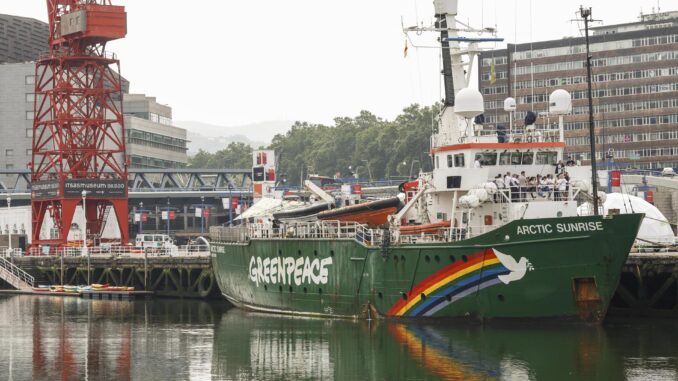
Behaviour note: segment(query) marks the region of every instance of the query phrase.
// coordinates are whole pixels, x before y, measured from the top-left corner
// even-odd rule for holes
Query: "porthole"
[[[322,288],[319,288],[318,291],[319,294],[322,294]]]
[[[450,255],[449,258],[449,259],[451,263],[455,262],[456,259],[455,259],[454,255]]]
[[[304,293],[307,293],[308,292],[307,287],[304,287],[303,289]]]
[[[314,256],[318,256],[318,254],[317,250],[314,250]]]
[[[406,293],[403,293],[402,296],[403,300],[408,300],[408,297]]]
[[[264,285],[264,290],[267,291],[267,285]]]
[[[279,291],[282,292],[283,290],[282,286],[279,286]]]
[[[440,262],[440,257],[437,255],[435,255],[434,258],[435,262]]]
[[[400,257],[401,261],[405,262],[403,261],[405,261],[405,257],[403,256]]]
[[[383,299],[383,295],[382,292],[378,292],[378,297],[379,299]]]
[[[468,262],[468,257],[466,255],[462,255],[462,257],[461,257],[463,261],[464,262]]]
[[[427,254],[425,257],[425,261],[428,262],[430,262],[430,258]]]
[[[503,294],[499,294],[498,296],[497,294],[497,297],[499,301],[504,302],[505,298]]]
[[[334,256],[334,252],[332,249],[330,252],[330,256],[333,257]]]

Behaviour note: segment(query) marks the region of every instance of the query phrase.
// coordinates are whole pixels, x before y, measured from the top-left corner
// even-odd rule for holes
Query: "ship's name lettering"
[[[332,265],[332,258],[330,257],[321,259],[317,258],[312,259],[308,257],[277,257],[271,258],[251,257],[249,265],[249,279],[258,286],[262,283],[270,284],[295,285],[299,286],[303,284],[327,284],[328,280],[328,266]]]
[[[603,225],[601,221],[593,221],[589,222],[559,223],[554,225],[550,224],[527,225],[519,226],[517,228],[517,235],[523,235],[548,234],[554,233],[587,232],[600,231],[604,230]]]

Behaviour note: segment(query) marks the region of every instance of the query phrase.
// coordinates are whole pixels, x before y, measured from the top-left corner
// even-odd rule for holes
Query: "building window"
[[[33,130],[31,127],[30,129],[26,129],[26,137],[32,137],[33,135]]]
[[[6,164],[6,169],[14,169],[14,165],[12,164]]]
[[[26,114],[26,120],[33,120],[34,118],[35,113],[32,111],[27,111]]]
[[[5,155],[8,156],[13,156],[14,154],[14,150],[12,149],[6,149],[5,151]]]
[[[30,149],[26,149],[26,156],[32,156],[32,149],[28,148]]]
[[[34,85],[35,83],[35,76],[33,75],[29,75],[25,77],[25,84],[28,85]]]
[[[33,93],[26,93],[26,102],[28,103],[32,103],[34,102],[34,98],[35,94]]]

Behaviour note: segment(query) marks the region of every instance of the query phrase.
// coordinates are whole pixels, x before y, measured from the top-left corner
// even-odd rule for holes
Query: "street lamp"
[[[12,226],[8,224],[8,253],[11,258],[12,252]],[[8,213],[8,217],[11,222],[11,217],[10,213],[11,207],[11,198],[9,195],[6,200],[7,202]]]
[[[167,198],[167,232],[168,238],[170,235],[170,200],[171,199]]]
[[[367,171],[368,169],[369,181],[372,182],[373,180],[373,179],[371,171],[370,164],[369,160],[361,160],[361,161],[366,163]]]
[[[228,185],[229,195],[229,206],[228,204],[229,210],[229,226],[232,226],[233,214],[233,207],[232,190],[232,186],[229,181]]]
[[[205,211],[204,200],[204,196],[201,196],[202,207],[201,210],[201,235],[205,234],[204,233],[204,221]]]
[[[139,232],[140,234],[143,233],[143,202],[139,202]]]
[[[82,250],[82,255],[87,255],[87,285],[91,284],[90,265],[90,256],[87,245],[87,240],[86,236],[87,230],[86,223],[87,225],[86,206],[86,201],[87,191],[83,190],[81,194],[83,202],[83,217],[82,230],[81,228],[82,234],[83,243]]]

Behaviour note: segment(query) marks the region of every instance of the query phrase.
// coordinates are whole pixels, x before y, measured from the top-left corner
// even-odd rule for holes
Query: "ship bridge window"
[[[511,155],[511,165],[520,165],[522,161],[522,152],[512,152]]]
[[[557,162],[557,152],[537,152],[536,157],[536,164],[539,165],[555,165]]]
[[[447,165],[449,168],[453,167],[453,156],[451,155],[447,155]]]
[[[454,161],[455,167],[465,167],[465,165],[464,154],[455,154],[454,157]]]
[[[484,153],[480,153],[476,154],[476,157],[479,157],[480,164],[483,166],[493,166],[497,164],[497,154],[495,153],[490,152],[486,152]]]
[[[499,156],[499,165],[509,165],[510,163],[511,153],[509,152],[501,152]]]
[[[532,165],[534,160],[534,153],[532,152],[524,152],[522,158],[522,164],[525,165]]]

